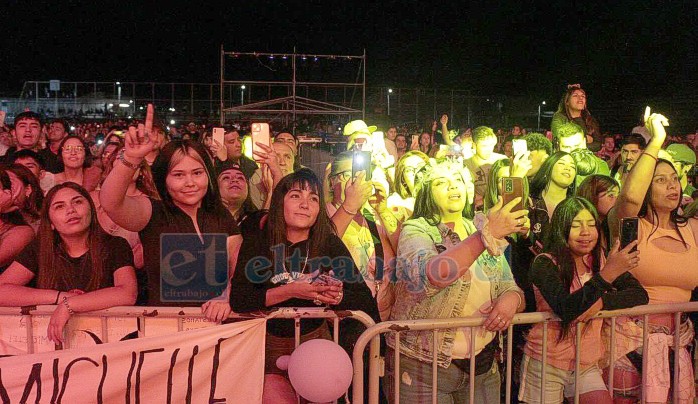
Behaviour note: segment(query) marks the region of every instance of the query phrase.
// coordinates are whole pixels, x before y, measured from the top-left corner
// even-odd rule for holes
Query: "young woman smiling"
[[[22,252],[0,277],[0,306],[21,306],[43,304],[56,304],[57,308],[51,317],[48,329],[48,338],[55,342],[63,342],[63,327],[73,313],[97,310],[120,305],[133,305],[136,299],[137,287],[131,250],[125,239],[106,235],[99,226],[95,208],[86,190],[75,183],[68,182],[56,186],[48,193],[41,215],[41,222],[37,239]]]
[[[544,327],[542,323],[535,324],[528,334],[521,370],[519,400],[528,403],[541,403],[541,373],[546,372],[546,383],[543,403],[561,403],[566,396],[570,400],[574,395],[575,344],[576,322],[584,322],[601,309],[612,310],[630,307],[647,303],[647,293],[629,271],[636,267],[639,260],[637,252],[630,252],[637,243],[633,243],[618,252],[618,242],[605,263],[599,245],[598,216],[592,204],[584,198],[573,197],[564,200],[556,207],[545,242],[544,253],[537,256],[531,266],[530,277],[535,293],[536,311],[552,311],[561,319],[561,323],[556,322],[548,323],[547,350],[546,365],[542,365]],[[605,385],[598,365],[603,349],[601,331],[603,319],[592,320],[584,326],[580,341],[583,347],[580,351],[580,369],[577,379],[581,403],[611,403],[611,398]]]
[[[392,388],[395,378],[400,376],[400,400],[406,402],[425,402],[431,399],[432,389],[436,389],[439,402],[463,402],[467,400],[470,382],[476,384],[476,403],[500,402],[500,377],[494,358],[497,332],[507,329],[514,314],[524,309],[523,294],[513,281],[509,266],[502,255],[503,238],[519,230],[527,211],[510,211],[520,198],[514,200],[502,208],[501,200],[487,212],[487,224],[480,222],[482,230],[478,230],[469,218],[473,206],[467,203],[469,197],[461,166],[450,162],[427,165],[417,175],[417,189],[414,214],[404,223],[398,245],[398,277],[395,289],[395,301],[390,320],[413,320],[429,318],[454,318],[480,315],[485,318],[483,327],[473,329],[449,329],[439,333],[436,342],[432,332],[403,332],[400,347],[400,375],[395,375],[394,359],[386,359],[388,367],[386,388]],[[433,358],[437,358],[439,386],[431,386]],[[469,380],[469,362],[473,359],[477,363],[475,380]],[[386,337],[390,349],[388,356],[394,356],[395,342],[394,333]],[[474,352],[470,351],[470,332],[476,332]]]
[[[126,135],[124,150],[104,182],[100,194],[101,205],[112,220],[126,230],[138,232],[143,245],[145,259],[144,268],[148,276],[148,305],[183,305],[179,302],[164,302],[160,295],[160,255],[160,235],[164,233],[185,234],[197,234],[201,238],[203,233],[222,233],[227,235],[227,250],[229,266],[234,262],[241,239],[237,225],[218,197],[218,187],[213,174],[212,163],[202,143],[186,140],[170,142],[160,151],[151,168],[154,182],[162,200],[157,200],[141,195],[127,195],[128,190],[135,172],[147,156],[157,146],[143,125],[137,127],[130,127]],[[219,321],[227,317],[231,310],[226,300],[211,300],[204,304],[203,309],[209,319]]]

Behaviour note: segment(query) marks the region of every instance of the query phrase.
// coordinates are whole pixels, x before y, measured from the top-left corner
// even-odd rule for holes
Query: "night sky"
[[[3,6],[1,23],[0,92],[5,95],[18,94],[24,80],[91,80],[216,82],[218,78],[218,53],[221,42],[228,50],[290,52],[294,45],[303,53],[361,54],[365,46],[368,56],[368,84],[472,89],[475,93],[508,95],[527,94],[558,99],[566,83],[582,83],[593,98],[692,95],[697,78],[698,10],[694,2],[599,1],[580,2],[572,1],[540,2],[514,1],[451,2],[383,1],[368,3],[357,1],[250,1],[230,0],[219,5],[212,2],[186,2],[85,2],[66,1],[38,2],[14,2]]]

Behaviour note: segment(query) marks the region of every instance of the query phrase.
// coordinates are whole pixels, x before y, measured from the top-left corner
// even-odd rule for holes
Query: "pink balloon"
[[[288,366],[289,379],[296,392],[307,400],[321,403],[334,401],[345,393],[351,384],[353,373],[353,369],[351,360],[345,351],[338,345],[331,341],[322,339],[314,339],[301,344],[292,354]]]
[[[276,366],[281,370],[287,370],[291,356],[289,355],[283,355],[278,358],[276,362]]]

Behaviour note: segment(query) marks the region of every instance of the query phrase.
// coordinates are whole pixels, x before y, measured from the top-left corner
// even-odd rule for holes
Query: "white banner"
[[[254,319],[235,323],[158,336],[97,345],[91,347],[0,358],[0,402],[107,403],[261,403],[264,375],[265,319]]]

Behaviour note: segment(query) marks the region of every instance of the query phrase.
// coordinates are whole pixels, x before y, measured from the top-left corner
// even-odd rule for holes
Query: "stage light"
[[[75,130],[75,127],[74,126],[70,126],[70,130],[73,131]]]
[[[269,59],[273,59],[272,60],[275,58],[273,57],[275,56],[271,55],[270,54]]]
[[[130,104],[134,104],[132,103],[135,101],[131,100],[129,102]]]
[[[286,60],[287,59],[287,55],[283,55],[282,58],[282,59]]]
[[[175,124],[175,120],[173,119],[171,120],[170,121],[170,125],[174,125]]]
[[[119,107],[124,108],[129,108],[130,106],[130,104],[121,103],[120,102]]]
[[[121,84],[118,80],[116,83],[117,86],[121,85]]]
[[[175,108],[174,107],[170,107],[168,110],[172,112],[175,112]]]
[[[316,55],[314,58],[315,63],[316,62],[318,61],[318,57]]]
[[[246,88],[246,86],[245,85],[241,85],[240,89],[241,88],[243,90],[247,89]]]
[[[546,105],[546,101],[542,101],[542,105]]]
[[[112,103],[108,104],[108,108],[112,108],[114,105],[115,104]]]
[[[389,88],[388,91],[388,93],[393,93],[393,89]]]
[[[140,105],[139,110],[143,110],[144,109],[142,105],[141,107]]]
[[[307,61],[307,57],[304,55],[300,58],[305,61],[306,59]]]

